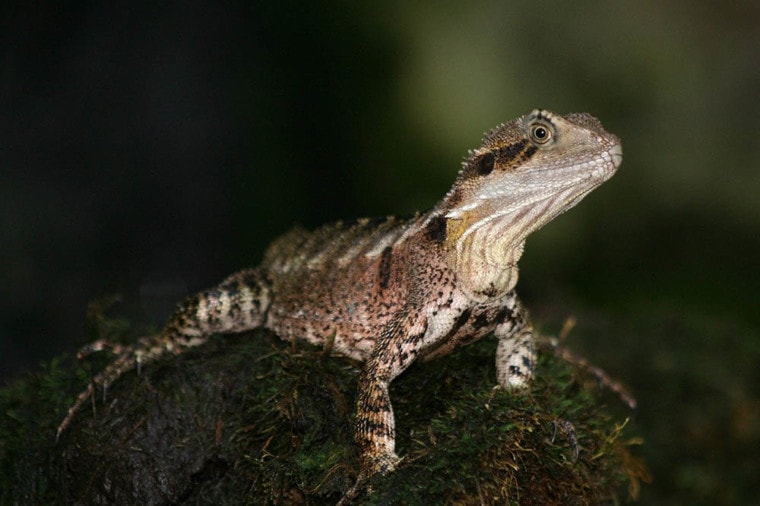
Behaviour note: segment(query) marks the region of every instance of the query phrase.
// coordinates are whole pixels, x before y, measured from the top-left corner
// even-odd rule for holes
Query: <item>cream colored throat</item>
[[[518,274],[517,263],[522,254],[524,239],[520,239],[521,233],[509,226],[505,225],[504,220],[477,220],[472,215],[462,220],[449,220],[447,238],[452,256],[453,266],[458,275],[458,279],[468,291],[492,296],[505,293],[513,289],[517,282]]]

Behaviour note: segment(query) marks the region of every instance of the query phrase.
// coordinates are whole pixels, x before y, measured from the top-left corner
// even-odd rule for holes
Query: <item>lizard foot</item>
[[[61,435],[68,427],[77,413],[86,402],[93,397],[98,387],[102,388],[104,401],[105,401],[108,385],[117,379],[124,373],[136,367],[139,369],[140,356],[133,346],[114,345],[104,340],[98,340],[82,348],[77,355],[79,360],[95,352],[110,348],[116,355],[116,359],[102,371],[93,377],[87,388],[78,395],[73,404],[68,410],[66,415],[58,427],[56,434],[56,441],[58,441]]]
[[[81,359],[93,353],[107,349],[111,351],[116,358],[100,372],[93,377],[88,387],[79,394],[56,431],[56,442],[69,425],[76,414],[87,401],[94,396],[98,387],[103,390],[104,402],[108,386],[114,382],[126,373],[134,369],[140,374],[143,365],[154,361],[167,354],[180,354],[184,349],[202,344],[206,341],[206,337],[176,335],[168,336],[160,334],[141,337],[133,345],[121,345],[101,339],[87,345],[80,350],[77,357]]]
[[[563,419],[558,419],[553,421],[554,428],[554,432],[551,439],[551,443],[554,444],[558,432],[561,432],[572,446],[573,452],[573,463],[578,460],[580,448],[577,435],[574,427],[572,423]]]
[[[392,452],[378,456],[370,456],[362,458],[362,469],[355,483],[344,495],[337,504],[337,506],[343,506],[348,504],[356,498],[364,487],[371,493],[371,487],[367,483],[372,477],[385,475],[395,470],[396,466],[402,459]]]

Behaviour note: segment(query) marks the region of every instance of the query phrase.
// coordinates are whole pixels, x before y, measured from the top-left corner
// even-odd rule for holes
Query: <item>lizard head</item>
[[[511,244],[517,248],[528,234],[575,205],[587,194],[612,176],[622,161],[622,149],[619,139],[606,131],[595,117],[585,113],[576,113],[563,116],[537,109],[528,115],[497,127],[485,136],[481,147],[470,153],[454,186],[440,206],[449,224],[450,240],[458,242],[483,228],[490,229],[497,228],[504,234],[511,236]]]

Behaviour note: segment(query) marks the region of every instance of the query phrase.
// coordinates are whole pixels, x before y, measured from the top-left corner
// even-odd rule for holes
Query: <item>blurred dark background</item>
[[[64,352],[70,355],[90,338],[85,322],[88,302],[116,293],[123,298],[115,313],[129,317],[137,332],[159,327],[179,299],[259,260],[266,243],[296,223],[311,227],[338,218],[409,212],[429,207],[447,191],[467,150],[478,145],[482,132],[540,106],[559,112],[589,111],[623,139],[625,160],[617,176],[578,207],[530,239],[522,265],[521,292],[540,328],[551,334],[572,314],[579,320],[569,344],[630,386],[641,406],[632,417],[655,481],[641,492],[645,504],[744,504],[754,500],[753,481],[760,473],[760,391],[759,279],[760,231],[760,5],[756,2],[503,2],[483,1],[466,3],[234,2],[5,2],[0,9],[0,377],[9,380]]]

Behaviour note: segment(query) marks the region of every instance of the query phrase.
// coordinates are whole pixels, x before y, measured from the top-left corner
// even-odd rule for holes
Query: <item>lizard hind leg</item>
[[[109,349],[115,354],[116,358],[100,372],[94,376],[88,386],[77,397],[57,429],[56,439],[57,441],[64,430],[70,425],[75,415],[82,407],[95,393],[98,388],[102,389],[104,402],[108,387],[129,371],[136,369],[139,375],[143,365],[157,360],[168,353],[179,354],[186,348],[192,347],[202,344],[207,340],[207,336],[194,336],[182,335],[175,323],[170,320],[162,334],[143,337],[136,344],[129,346],[108,343],[104,340],[99,340],[89,344],[80,350],[77,356],[79,360],[94,352]]]
[[[262,325],[270,302],[270,286],[265,277],[259,270],[251,269],[232,275],[214,289],[204,291],[189,297],[179,305],[168,321],[161,334],[142,338],[132,346],[113,345],[101,339],[84,347],[79,353],[78,358],[109,347],[117,358],[93,378],[88,387],[79,394],[58,428],[56,440],[70,424],[76,414],[99,387],[105,392],[108,386],[136,367],[139,373],[142,366],[169,354],[178,355],[188,348],[197,346],[206,342],[211,334],[242,331]]]
[[[208,339],[200,330],[198,322],[188,315],[197,310],[200,301],[205,298],[205,292],[189,298],[178,307],[161,334],[142,337],[134,345],[123,345],[109,342],[103,339],[95,341],[83,347],[76,356],[80,360],[92,353],[108,349],[115,355],[115,359],[91,379],[86,389],[79,393],[57,430],[56,439],[69,427],[74,417],[86,402],[93,397],[99,387],[103,392],[104,402],[108,387],[126,373],[134,369],[140,373],[143,365],[154,361],[169,353],[178,354],[184,349],[202,344]]]

